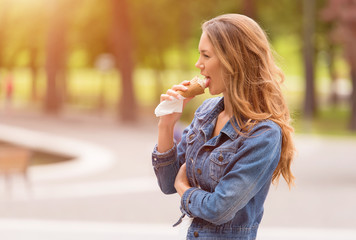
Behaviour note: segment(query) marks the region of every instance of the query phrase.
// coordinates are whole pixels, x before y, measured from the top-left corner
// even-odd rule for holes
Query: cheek
[[[220,63],[221,62],[215,62],[211,67],[212,73],[214,76],[214,78],[221,79],[223,75],[222,73],[223,71],[222,67]]]

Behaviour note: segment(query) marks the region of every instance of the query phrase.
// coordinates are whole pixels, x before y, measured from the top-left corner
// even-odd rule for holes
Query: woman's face
[[[200,56],[195,66],[201,70],[201,75],[205,76],[207,80],[207,85],[209,89],[210,94],[215,95],[222,93],[226,90],[225,85],[223,79],[223,69],[222,65],[220,61],[215,53],[213,46],[210,40],[205,32],[203,32],[200,41],[199,46],[199,50]]]

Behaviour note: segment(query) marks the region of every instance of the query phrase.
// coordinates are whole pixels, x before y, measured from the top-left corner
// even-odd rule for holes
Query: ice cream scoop
[[[197,76],[196,76],[190,81],[190,85],[187,86],[188,89],[186,91],[182,91],[178,90],[177,93],[178,93],[185,98],[190,98],[204,93],[206,86],[206,78],[202,79]]]

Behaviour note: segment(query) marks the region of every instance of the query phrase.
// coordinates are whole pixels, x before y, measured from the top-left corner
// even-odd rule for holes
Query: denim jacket
[[[282,142],[281,131],[280,127],[272,121],[264,121],[255,125],[251,131],[244,135],[240,135],[234,128],[230,121],[223,127],[218,136],[212,137],[217,117],[224,108],[223,98],[217,97],[205,101],[197,110],[191,124],[184,130],[181,142],[165,153],[158,153],[156,146],[152,154],[152,162],[161,190],[166,194],[171,194],[176,192],[174,185],[175,178],[181,165],[186,162],[188,180],[192,187],[185,191],[181,199],[181,212],[194,219],[188,230],[187,239],[256,239],[257,231],[263,215],[263,205],[270,187],[272,175],[279,161]]]

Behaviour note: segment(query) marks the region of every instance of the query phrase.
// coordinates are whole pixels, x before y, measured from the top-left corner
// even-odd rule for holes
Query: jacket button
[[[218,158],[218,159],[220,162],[223,161],[223,156],[221,154]]]
[[[199,237],[199,233],[195,231],[194,233],[194,237]]]
[[[198,167],[197,172],[200,176],[202,174],[202,170],[199,168]]]

